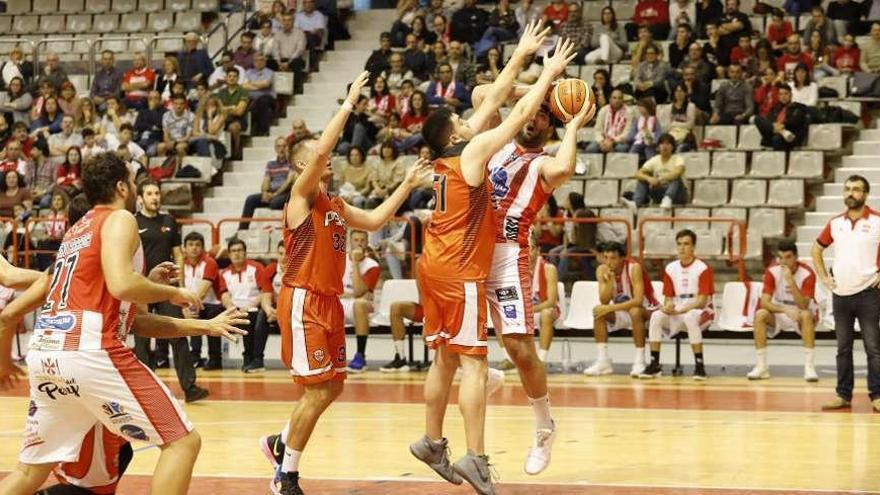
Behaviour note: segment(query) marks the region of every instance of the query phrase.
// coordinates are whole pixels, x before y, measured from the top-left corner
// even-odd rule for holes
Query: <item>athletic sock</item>
[[[634,359],[634,362],[644,364],[645,358],[644,347],[636,347]]]
[[[302,451],[294,450],[288,447],[285,448],[284,457],[282,462],[281,471],[284,473],[294,473],[298,472],[298,466]]]
[[[404,340],[394,340],[393,343],[395,351],[396,356],[401,358],[405,355],[404,350]]]
[[[541,398],[535,399],[529,398],[529,402],[532,407],[536,420],[536,429],[553,429],[553,422],[550,414],[549,401],[549,394]]]
[[[357,354],[365,355],[366,344],[368,336],[364,335],[356,335]]]
[[[280,434],[280,436],[282,443],[286,444],[287,443],[290,431],[290,425],[289,421],[287,422],[286,422]]]
[[[814,361],[815,349],[813,348],[806,348],[805,346],[804,350],[805,358],[805,363],[809,365],[814,365]]]
[[[694,353],[695,361],[696,365],[702,366],[704,365],[703,354],[702,352],[696,352]]]
[[[599,361],[607,361],[608,359],[607,348],[607,343],[597,343],[597,350],[598,354],[597,359]]]
[[[765,347],[760,349],[756,349],[757,363],[759,367],[766,368],[767,366],[767,350]]]
[[[537,352],[539,360],[542,362],[546,362],[546,359],[549,352],[549,350],[545,349],[538,349],[538,352]]]
[[[658,351],[651,350],[650,352],[651,356],[651,362],[654,363],[659,363],[660,359],[660,353],[659,349]]]

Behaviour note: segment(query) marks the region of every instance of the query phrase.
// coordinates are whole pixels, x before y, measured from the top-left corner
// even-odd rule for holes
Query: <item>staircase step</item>
[[[859,140],[873,140],[880,141],[880,129],[862,129],[859,134]]]
[[[255,171],[253,172],[228,172],[223,175],[223,182],[225,188],[227,186],[232,187],[248,187],[252,189],[261,185],[264,174],[260,172]]]
[[[853,155],[875,155],[880,154],[880,140],[876,141],[866,140],[860,140],[853,143]]]
[[[855,154],[857,155],[844,156],[842,162],[843,167],[877,168],[880,169],[880,155],[874,154],[861,155]]]
[[[835,182],[844,182],[847,177],[856,174],[865,177],[869,182],[873,183],[880,182],[880,166],[875,168],[857,167],[843,167],[835,170]],[[842,194],[842,187],[841,187],[838,194]],[[844,157],[845,160],[852,157]]]
[[[814,241],[818,236],[821,231],[824,227],[824,223],[823,225],[813,225],[803,226],[797,227],[797,239],[800,241]]]
[[[815,212],[823,212],[831,214],[836,214],[844,211],[845,207],[843,200],[842,194],[837,194],[835,195],[819,196],[816,200]],[[869,196],[868,201],[869,206],[876,209],[880,208],[880,198]]]
[[[271,148],[245,148],[243,151],[243,160],[263,160],[264,162],[275,158],[275,151]]]

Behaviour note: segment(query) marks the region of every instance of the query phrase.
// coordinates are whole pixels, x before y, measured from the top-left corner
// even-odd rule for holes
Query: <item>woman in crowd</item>
[[[370,97],[367,108],[367,112],[372,122],[378,126],[384,126],[387,122],[388,118],[396,107],[396,100],[394,95],[392,95],[384,77],[378,76],[373,82],[370,92]]]
[[[46,100],[51,97],[54,97],[56,93],[56,89],[49,80],[42,80],[38,86],[38,92],[36,97],[33,102],[33,106],[30,110],[30,121],[33,121],[39,118],[42,112]]]
[[[488,84],[493,83],[503,69],[504,66],[500,49],[497,47],[492,47],[487,52],[485,58],[480,64],[477,71],[476,78],[477,84]]]
[[[793,80],[789,85],[792,90],[792,101],[798,103],[811,107],[815,107],[818,103],[818,84],[812,78],[808,68],[804,63],[800,63],[795,67]]]
[[[763,72],[760,80],[760,84],[755,87],[754,92],[754,98],[757,108],[757,114],[766,118],[778,102],[777,91],[775,85],[778,81],[778,75],[773,67],[766,67]]]
[[[101,141],[103,140],[104,131],[101,124],[101,120],[96,111],[94,103],[90,98],[82,98],[80,101],[76,124],[80,131],[89,128],[95,133],[96,140]]]
[[[697,110],[695,105],[689,101],[686,90],[683,85],[677,85],[673,91],[673,96],[671,105],[669,105],[668,116],[664,116],[663,122],[660,122],[660,127],[666,130],[675,140],[677,153],[692,151],[695,147],[695,137],[693,133],[693,129],[695,124]]]
[[[31,123],[30,128],[31,135],[35,137],[40,136],[48,140],[49,135],[57,133],[61,131],[61,123],[63,115],[58,105],[57,99],[53,96],[45,98],[39,117]]]
[[[547,221],[543,221],[535,225],[540,227],[540,233],[538,243],[540,251],[545,254],[557,247],[562,245],[565,225],[562,223]],[[555,196],[551,195],[540,211],[539,218],[548,220],[563,219],[563,213],[557,203]]]
[[[651,97],[643,97],[638,100],[637,106],[638,118],[634,121],[631,133],[633,143],[629,151],[639,155],[639,163],[641,164],[652,157],[656,154],[656,142],[661,132],[658,120],[656,116],[656,103]]]
[[[4,173],[4,179],[0,184],[0,216],[5,217],[12,217],[16,215],[15,206],[21,207],[25,212],[29,212],[33,206],[31,192],[27,186],[23,176],[13,169]]]
[[[41,224],[44,235],[37,241],[36,246],[38,250],[53,252],[57,251],[60,245],[67,228],[68,197],[62,192],[58,191],[51,195],[50,211],[42,216],[46,219]],[[53,254],[45,253],[39,253],[37,256],[37,270],[43,270],[50,266],[54,258]]]
[[[7,114],[7,123],[19,122],[30,123],[30,117],[29,112],[33,103],[33,99],[30,93],[25,91],[23,79],[19,77],[14,77],[9,83],[5,92],[0,93],[0,112]]]
[[[401,151],[408,151],[421,144],[422,140],[421,132],[423,124],[427,118],[430,111],[428,107],[426,95],[421,91],[415,91],[411,98],[411,103],[407,112],[401,116],[400,127],[401,129],[396,138],[398,141],[396,147]]]
[[[832,53],[831,47],[826,45],[820,31],[815,30],[810,32],[810,36],[805,51],[812,57],[813,63],[813,72],[812,77],[816,82],[827,76],[835,76],[840,73],[831,65]]]
[[[72,82],[66,80],[61,84],[58,101],[59,106],[64,115],[69,115],[75,118],[78,113],[78,109],[80,102],[79,98],[77,96],[76,90]]]
[[[172,56],[166,56],[163,61],[163,67],[161,72],[161,76],[156,78],[156,89],[162,96],[163,102],[169,102],[171,98],[172,94],[171,92],[173,84],[179,77],[179,63],[176,57]]]
[[[398,152],[390,141],[385,141],[380,145],[379,154],[379,159],[371,183],[372,189],[366,204],[366,208],[374,208],[380,204],[392,193],[403,180],[406,172],[406,168],[403,162],[400,158]]]
[[[360,148],[352,146],[348,151],[347,161],[343,166],[341,172],[341,179],[340,196],[351,204],[357,207],[362,208],[370,194],[372,187],[372,181],[375,170],[372,165],[366,164],[364,152]]]
[[[225,126],[226,116],[219,99],[214,95],[208,95],[201,102],[196,112],[193,127],[193,138],[192,145],[199,156],[222,158],[226,157],[227,151],[221,140]]]
[[[57,171],[56,188],[64,193],[69,197],[74,197],[82,191],[83,184],[81,172],[82,160],[82,154],[79,147],[73,146],[67,150],[65,161],[58,167]]]
[[[593,82],[592,91],[596,98],[596,102],[597,108],[601,108],[608,104],[610,100],[610,96],[613,88],[610,82],[610,75],[607,69],[602,68],[596,70],[593,75]]]

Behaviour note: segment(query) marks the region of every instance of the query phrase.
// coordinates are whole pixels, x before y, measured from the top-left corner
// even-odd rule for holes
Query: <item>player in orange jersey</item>
[[[343,277],[346,266],[346,228],[374,231],[382,227],[430,170],[428,160],[420,160],[410,169],[401,185],[381,204],[370,212],[349,205],[339,197],[331,197],[328,193],[328,185],[333,175],[328,159],[369,76],[369,72],[363,72],[351,86],[345,103],[324,129],[320,139],[302,141],[293,146],[290,159],[299,173],[282,218],[286,252],[282,286],[278,300],[277,314],[282,337],[282,359],[291,371],[295,382],[304,386],[305,392],[294,408],[290,421],[280,437],[272,436],[261,439],[261,447],[272,461],[279,464],[270,487],[275,494],[296,495],[303,493],[299,485],[299,459],[320,416],[342,391],[346,365],[344,318],[340,296],[343,292]],[[285,444],[283,457],[279,461],[271,455],[280,451],[280,443]]]
[[[425,235],[423,254],[419,262],[418,280],[425,316],[424,336],[429,345],[437,351],[426,381],[426,435],[410,446],[411,453],[453,484],[467,480],[480,494],[495,494],[484,445],[487,371],[486,308],[486,281],[491,269],[496,234],[495,215],[492,204],[491,182],[487,180],[487,163],[537,112],[553,80],[561,73],[574,54],[571,43],[566,40],[558,43],[552,57],[545,57],[543,71],[539,79],[497,127],[475,135],[460,117],[447,108],[437,109],[425,122],[422,133],[426,142],[438,157],[434,162],[435,209]],[[459,403],[464,421],[468,453],[452,466],[446,454],[447,442],[443,435],[443,423],[453,376],[460,365],[462,369]],[[495,82],[500,85],[497,94],[490,93],[475,114],[491,118],[508,96],[525,56],[533,54],[531,42],[543,41],[543,36],[537,30],[522,37],[515,53],[521,57],[511,61]]]

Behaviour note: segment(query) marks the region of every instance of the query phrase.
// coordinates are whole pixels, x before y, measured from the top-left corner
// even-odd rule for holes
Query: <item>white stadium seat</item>
[[[563,282],[557,282],[557,288],[558,304],[560,315],[554,323],[554,328],[559,329],[566,328],[564,323],[567,316],[568,307],[567,303],[566,298],[565,286]]]
[[[84,12],[84,0],[64,0],[60,2],[58,13],[66,14],[78,14]]]
[[[91,14],[82,14],[80,15],[68,15],[67,20],[66,29],[69,34],[77,35],[86,32],[91,31],[92,27],[92,18]]]
[[[31,12],[31,0],[7,0],[6,5],[6,14],[10,15],[19,16],[17,15],[27,14]]]
[[[88,0],[85,4],[85,9],[88,13],[97,14],[101,14],[110,11],[110,0]]]
[[[721,255],[724,249],[724,238],[723,233],[717,230],[704,229],[695,231],[698,241],[695,248],[695,253],[699,256],[717,256]]]
[[[818,151],[794,151],[790,153],[789,159],[788,176],[800,178],[821,178],[823,175],[824,161],[822,152]]]
[[[752,154],[751,168],[749,174],[750,177],[759,178],[774,178],[783,176],[785,174],[786,156],[785,152],[781,151],[757,151]]]
[[[375,311],[371,317],[371,324],[378,326],[390,326],[390,308],[393,302],[408,301],[419,302],[420,298],[416,279],[390,279],[383,282],[379,295],[379,300]]]
[[[770,181],[767,203],[772,206],[804,207],[804,184],[803,180],[797,179],[779,179]]]
[[[710,170],[710,153],[706,151],[699,151],[697,152],[687,152],[679,154],[685,161],[685,176],[691,179],[704,178],[709,176]]]
[[[632,178],[638,169],[638,155],[631,153],[608,153],[605,158],[605,164],[603,177],[608,178]]]
[[[733,125],[710,125],[704,127],[704,139],[715,139],[719,141],[722,149],[732,149],[736,147],[737,141],[737,126]]]
[[[721,151],[713,153],[712,160],[712,168],[710,176],[714,178],[736,178],[745,175],[746,163],[746,155],[744,152],[730,151]]]
[[[34,15],[18,15],[13,20],[12,29],[13,33],[25,35],[37,32],[39,27],[39,17]]]
[[[684,208],[675,208],[675,218],[710,217],[710,212],[708,208],[693,208],[688,207]],[[699,230],[708,228],[709,222],[705,221],[690,221],[688,222],[674,221],[674,229],[677,231],[683,229]]]
[[[590,180],[586,182],[584,193],[585,206],[596,207],[615,205],[619,203],[618,180],[612,180],[600,179],[598,180]]]
[[[728,181],[723,179],[704,179],[695,181],[692,203],[697,206],[719,206],[728,203]]]
[[[613,87],[617,86],[624,83],[629,83],[631,78],[632,69],[631,65],[627,64],[614,64],[612,68],[610,76],[611,80],[610,82]]]
[[[753,331],[753,327],[745,325],[746,320],[743,314],[743,310],[748,292],[752,294],[760,294],[764,285],[760,282],[750,282],[750,288],[749,292],[743,282],[729,282],[724,285],[721,308],[721,312],[718,319],[718,325],[722,330],[731,331],[741,331],[748,332]]]
[[[138,10],[142,12],[149,13],[155,12],[163,10],[163,0],[140,0],[139,6]]]
[[[733,181],[732,190],[730,201],[730,205],[747,206],[759,206],[766,203],[767,191],[767,185],[766,181],[759,179],[741,179]]]
[[[642,221],[648,218],[665,217],[671,216],[670,211],[657,207],[648,207],[638,209],[638,224],[640,225]],[[665,231],[671,229],[671,222],[649,222],[644,224],[644,231],[646,236],[649,236],[658,231]]]
[[[593,76],[596,71],[600,69],[604,69],[610,73],[610,67],[606,65],[585,65],[580,67],[579,78],[585,81],[589,84],[592,84]]]
[[[746,223],[748,218],[748,211],[746,208],[732,207],[722,207],[720,208],[713,208],[712,213],[712,218],[731,218],[740,220]],[[730,231],[731,224],[727,222],[712,222],[709,227],[714,230],[722,231],[725,234]]]
[[[137,3],[136,0],[112,0],[112,4],[111,11],[119,13],[129,13],[135,11],[137,7]]]
[[[198,29],[200,25],[200,14],[197,12],[178,12],[176,15],[176,19],[174,29],[185,32],[194,31]]]
[[[142,13],[131,13],[123,16],[122,15],[121,30],[128,33],[136,33],[145,31],[146,25],[146,14]]]
[[[111,33],[117,31],[119,18],[117,14],[101,14],[99,15],[95,15],[93,19],[93,25],[92,29],[97,32],[104,33]]]
[[[39,31],[43,33],[61,33],[64,31],[65,23],[65,17],[62,15],[44,15],[40,17]]]
[[[674,254],[676,250],[675,231],[670,230],[660,230],[652,232],[651,236],[646,236],[644,249],[644,253],[651,256],[662,257],[668,256]]]
[[[599,302],[598,282],[594,281],[577,281],[573,285],[569,309],[564,324],[567,328],[585,330],[589,330],[593,329],[593,309]]]
[[[759,150],[762,148],[761,141],[761,135],[757,127],[753,125],[744,125],[739,127],[739,132],[738,149],[747,150]]]
[[[842,148],[842,126],[838,124],[811,124],[809,130],[809,134],[806,148],[820,150],[837,150]]]
[[[147,26],[149,31],[156,32],[161,32],[168,31],[174,24],[173,13],[167,12],[158,12],[149,14]]]
[[[191,7],[189,0],[166,0],[166,9],[177,12],[183,12],[189,10]]]
[[[585,172],[581,175],[588,177],[600,177],[603,172],[604,155],[597,153],[582,153],[577,155],[578,166],[578,170],[582,170]]]
[[[58,0],[33,0],[32,13],[37,14],[52,14],[58,12]]]
[[[780,237],[784,236],[786,219],[784,209],[774,208],[757,208],[750,211],[749,226],[749,230],[754,230],[761,233],[762,237]]]

